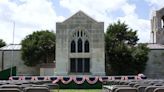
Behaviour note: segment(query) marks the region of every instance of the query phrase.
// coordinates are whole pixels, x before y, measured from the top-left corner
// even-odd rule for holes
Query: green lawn
[[[103,92],[102,91],[101,89],[60,89],[59,92]],[[52,90],[54,91],[50,91],[53,92],[58,92],[57,90]]]

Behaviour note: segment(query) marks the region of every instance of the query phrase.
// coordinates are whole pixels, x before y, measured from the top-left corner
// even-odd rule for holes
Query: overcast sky
[[[12,43],[12,39],[13,23],[15,20],[15,32],[14,43],[17,44],[27,35],[37,30],[45,29],[52,30],[56,31],[55,24],[57,22],[61,22],[69,17],[78,11],[81,10],[87,14],[91,17],[98,21],[103,21],[105,24],[105,32],[107,27],[110,23],[116,22],[118,20],[125,21],[125,23],[135,30],[138,30],[138,35],[141,43],[142,42],[149,42],[150,38],[150,22],[151,16],[153,11],[158,10],[163,7],[164,7],[164,0],[0,0],[0,39],[2,39],[8,44]]]

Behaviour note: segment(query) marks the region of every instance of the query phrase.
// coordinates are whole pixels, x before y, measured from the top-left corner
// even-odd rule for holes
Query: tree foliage
[[[130,74],[136,74],[144,71],[146,63],[147,59],[148,61],[148,57],[147,55],[149,50],[146,45],[147,44],[138,44],[137,46],[137,41],[139,40],[137,36],[137,32],[135,29],[135,31],[129,28],[125,23],[121,23],[119,20],[117,23],[110,24],[107,29],[107,31],[105,35],[105,39],[106,45],[105,44],[106,54],[106,72],[108,75],[111,74],[119,75]]]
[[[56,41],[55,33],[51,32],[47,30],[40,30],[42,31],[38,31],[34,32],[31,34],[27,36],[21,41],[22,47],[22,58],[24,61],[25,65],[30,66],[34,66],[41,63],[48,63],[53,61],[55,57],[55,39]]]
[[[6,46],[6,44],[1,38],[0,41],[0,47]]]

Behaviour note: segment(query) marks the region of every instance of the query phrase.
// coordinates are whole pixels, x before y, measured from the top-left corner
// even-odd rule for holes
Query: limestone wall
[[[55,68],[40,68],[40,76],[54,76],[55,70]]]
[[[68,19],[63,22],[59,23],[56,23],[56,74],[54,75],[67,75],[69,74],[69,70],[70,64],[69,66],[70,60],[70,58],[90,58],[90,69],[91,75],[105,75],[105,66],[104,47],[104,23],[102,22],[98,22],[89,17],[85,14],[82,12],[80,11]],[[76,54],[70,53],[70,44],[71,34],[77,30],[81,30],[86,31],[89,38],[90,52],[88,53],[74,53]]]
[[[159,10],[154,12],[154,15],[152,16],[151,23],[151,36],[152,34],[151,38],[151,42],[159,44],[164,44],[164,25],[162,25],[162,22],[163,20],[164,21],[163,19],[162,21],[162,18],[163,16],[164,18],[164,8],[163,8]]]
[[[147,63],[145,73],[144,74],[149,78],[164,78],[164,49],[151,49],[151,50],[148,55],[149,57],[149,59]]]
[[[4,53],[3,57],[2,54],[3,51],[0,51],[0,67],[2,70],[2,57],[5,58],[3,60],[4,60],[3,65],[3,69],[6,69],[11,67],[12,66],[16,66],[17,71],[17,75],[39,75],[39,68],[35,67],[28,67],[25,65],[24,64],[21,58],[21,51],[13,51],[13,53],[10,49],[10,51],[4,51]]]
[[[0,51],[0,72],[2,69],[2,51]]]

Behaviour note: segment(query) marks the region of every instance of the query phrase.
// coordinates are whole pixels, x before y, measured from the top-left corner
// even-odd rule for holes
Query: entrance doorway
[[[70,72],[73,73],[89,73],[90,71],[90,59],[88,58],[70,58]]]

